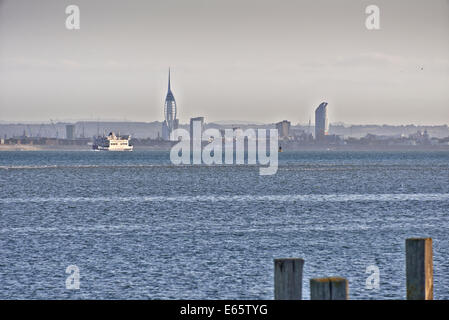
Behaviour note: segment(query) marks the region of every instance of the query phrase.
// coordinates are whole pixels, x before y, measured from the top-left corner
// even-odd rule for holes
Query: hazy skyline
[[[0,0],[0,121],[41,121],[75,119],[124,119],[138,121],[163,121],[163,106],[167,88],[168,66],[172,71],[172,89],[178,105],[180,123],[187,123],[190,117],[204,116],[206,121],[235,120],[271,123],[286,119],[295,124],[314,121],[314,109],[323,101],[329,102],[329,122],[369,124],[410,124],[434,125],[449,124],[449,1],[383,0],[253,1],[220,0],[82,1],[46,1]],[[370,31],[365,28],[365,7],[371,4],[380,6],[381,30]],[[65,29],[66,9],[69,4],[77,4],[81,12],[81,30],[72,31]]]

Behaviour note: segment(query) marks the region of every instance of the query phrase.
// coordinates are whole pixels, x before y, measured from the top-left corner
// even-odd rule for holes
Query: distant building
[[[68,139],[73,140],[75,136],[75,125],[73,124],[70,124],[66,125],[66,139]]]
[[[286,120],[281,121],[283,122],[276,123],[276,128],[278,131],[279,138],[284,139],[286,139],[290,136],[290,132],[291,122],[290,122]]]
[[[168,128],[167,121],[164,121],[162,124],[162,139],[165,140],[169,140],[170,138],[170,133]]]
[[[329,132],[329,127],[327,113],[327,107],[328,103],[323,101],[315,111],[315,138],[318,142],[319,141],[323,140],[325,136],[327,136]]]
[[[173,130],[177,129],[179,123],[176,117],[177,113],[177,107],[175,99],[173,93],[171,92],[170,77],[170,70],[169,68],[168,81],[168,90],[165,101],[164,108],[164,113],[165,119],[162,125],[162,138],[165,140],[170,140],[170,136]]]
[[[201,135],[204,129],[204,117],[195,117],[190,119],[190,139],[193,140],[194,140],[193,130],[194,124],[194,122],[200,122],[200,129]]]

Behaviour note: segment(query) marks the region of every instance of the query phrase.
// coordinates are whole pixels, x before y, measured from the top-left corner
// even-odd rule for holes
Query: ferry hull
[[[133,151],[133,146],[130,146],[122,148],[115,148],[105,147],[97,146],[93,146],[93,150],[98,151],[112,151],[116,152],[127,151]]]

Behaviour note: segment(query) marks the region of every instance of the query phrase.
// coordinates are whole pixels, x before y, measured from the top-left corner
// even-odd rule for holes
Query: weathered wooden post
[[[349,296],[348,282],[347,279],[338,277],[331,277],[327,278],[318,278],[310,280],[310,300],[348,300]]]
[[[432,242],[432,238],[411,238],[406,240],[406,290],[407,300],[433,300],[433,265]]]
[[[299,258],[289,258],[285,259],[274,259],[274,295],[275,300],[302,300],[302,288],[303,270],[304,260]]]

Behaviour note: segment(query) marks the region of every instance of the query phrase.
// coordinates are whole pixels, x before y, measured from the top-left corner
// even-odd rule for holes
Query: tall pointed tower
[[[175,99],[173,94],[171,90],[170,69],[169,67],[168,80],[168,90],[165,101],[164,110],[164,114],[165,120],[163,124],[162,131],[162,135],[164,140],[170,140],[170,135],[173,130],[177,129],[178,125],[178,119],[176,118],[177,112],[177,107]]]

